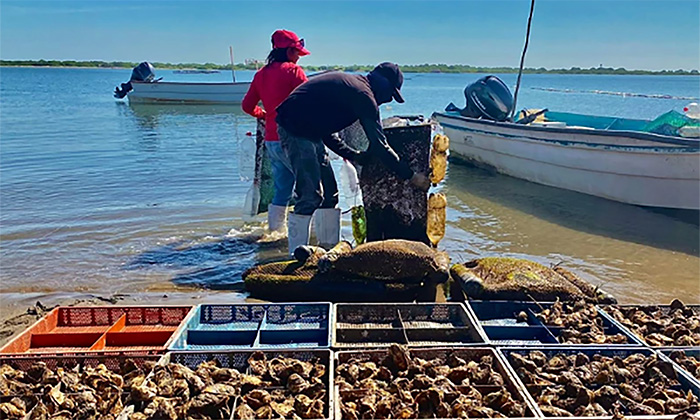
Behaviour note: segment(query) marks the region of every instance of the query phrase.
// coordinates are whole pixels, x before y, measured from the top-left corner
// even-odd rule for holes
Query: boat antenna
[[[528,21],[527,25],[526,38],[523,50],[521,57],[518,75],[516,85],[514,96],[512,112],[510,118],[511,121],[513,121],[516,113],[517,106],[517,102],[518,94],[520,86],[526,52],[529,44],[531,25],[533,13],[534,12],[535,0],[531,0],[531,3]]]
[[[230,55],[231,67],[233,82],[236,83],[235,73],[234,68],[234,59],[232,46],[229,47],[230,51]]]

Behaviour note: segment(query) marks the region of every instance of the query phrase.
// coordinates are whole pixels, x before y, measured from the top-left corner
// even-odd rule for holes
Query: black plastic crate
[[[483,332],[475,322],[461,303],[413,303],[351,304],[334,304],[334,323],[332,339],[332,346],[337,348],[368,347],[386,347],[393,343],[398,343],[414,347],[419,346],[474,345],[487,343]]]

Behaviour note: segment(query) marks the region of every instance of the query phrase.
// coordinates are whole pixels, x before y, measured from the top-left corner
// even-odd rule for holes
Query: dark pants
[[[338,203],[338,190],[337,185],[327,152],[323,143],[320,139],[316,141],[307,138],[291,135],[282,126],[278,124],[278,132],[281,144],[291,163],[295,178],[295,202],[294,213],[301,215],[312,215],[317,208],[335,208]]]

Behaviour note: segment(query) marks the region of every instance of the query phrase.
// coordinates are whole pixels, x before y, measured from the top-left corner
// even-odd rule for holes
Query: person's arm
[[[355,163],[362,164],[362,158],[363,154],[347,145],[335,132],[333,134],[326,136],[322,139],[324,144],[331,150],[338,155],[343,158]]]
[[[382,163],[392,170],[400,177],[404,179],[410,179],[414,174],[406,162],[402,161],[388,143],[384,134],[378,112],[374,117],[364,117],[359,120],[369,141],[369,145],[368,152],[378,157]]]
[[[244,112],[256,118],[260,119],[265,117],[265,110],[261,108],[258,104],[261,99],[259,89],[258,77],[254,77],[253,81],[242,102],[241,107]]]

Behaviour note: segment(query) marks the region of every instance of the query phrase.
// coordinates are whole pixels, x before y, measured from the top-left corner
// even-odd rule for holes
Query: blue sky
[[[523,43],[530,0],[434,1],[196,1],[176,0],[120,1],[112,0],[72,1],[0,0],[0,59],[52,59],[228,63],[228,46],[233,45],[237,63],[249,58],[263,59],[269,51],[271,33],[278,28],[291,29],[304,38],[313,55],[302,58],[301,64],[375,64],[382,61],[394,61],[401,64],[438,63],[517,67]],[[530,46],[526,62],[527,67],[588,67],[600,65],[633,69],[697,69],[700,65],[700,2],[693,0],[634,1],[630,0],[537,0]]]

